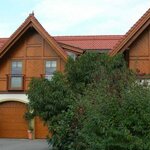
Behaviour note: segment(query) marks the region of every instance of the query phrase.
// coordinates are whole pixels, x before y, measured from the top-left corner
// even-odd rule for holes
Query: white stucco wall
[[[0,102],[11,101],[17,101],[25,103],[28,103],[29,101],[26,94],[0,94]]]

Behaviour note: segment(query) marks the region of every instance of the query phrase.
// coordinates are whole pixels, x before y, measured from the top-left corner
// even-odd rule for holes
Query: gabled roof
[[[111,50],[109,54],[112,56],[113,56],[118,53],[120,52],[124,52],[133,42],[133,40],[134,42],[136,38],[137,40],[137,38],[150,24],[150,9],[148,9],[144,15],[134,24],[131,28],[123,37],[121,41],[117,43],[112,51]]]
[[[32,14],[30,14],[24,22],[11,36],[6,42],[3,46],[3,42],[6,40],[2,40],[2,42],[0,42],[2,46],[1,49],[0,54],[0,58],[9,50],[11,46],[13,46],[16,41],[30,28],[33,27],[46,41],[50,44],[53,49],[55,49],[56,53],[60,56],[66,61],[67,59],[67,54],[65,52],[56,41],[53,37],[50,36],[38,21],[34,16],[33,12]]]
[[[121,35],[95,35],[91,36],[54,36],[55,40],[59,42],[73,46],[86,50],[112,50],[115,45],[123,36]]]
[[[53,36],[53,37],[58,43],[62,48],[66,47],[66,46],[71,49],[68,49],[73,51],[74,48],[75,52],[76,52],[77,48],[80,52],[80,50],[96,50],[101,51],[108,50],[112,50],[114,46],[115,46],[118,41],[120,41],[123,36],[124,35],[95,35],[93,36]],[[0,50],[1,52],[1,48],[6,42],[9,38],[0,38]]]

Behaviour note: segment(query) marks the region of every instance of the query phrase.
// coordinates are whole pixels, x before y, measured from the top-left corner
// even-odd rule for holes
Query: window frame
[[[70,57],[74,60],[76,60],[77,56],[77,54],[71,51],[67,51],[68,58],[69,57]],[[71,57],[71,55],[72,55],[72,56]]]
[[[22,75],[23,73],[23,61],[21,60],[15,60],[15,59],[11,61],[10,71],[11,73],[9,74],[14,75]],[[21,68],[21,73],[19,74],[13,74],[12,72],[12,68],[13,62],[21,62],[22,67]]]
[[[53,75],[54,74],[46,74],[46,62],[49,61],[55,61],[56,63],[56,69],[53,73],[56,71],[58,71],[58,65],[59,67],[58,63],[59,65],[58,60],[59,59],[46,59],[44,62],[44,78],[50,80],[52,79]],[[49,79],[49,77],[50,77],[50,78]]]
[[[7,86],[8,88],[6,89],[13,91],[24,90],[24,82],[23,67],[24,66],[23,63],[24,65],[23,60],[17,59],[12,59],[10,62],[10,74],[7,75]],[[21,62],[21,66],[22,64],[21,69],[20,73],[16,74],[18,73],[13,73],[13,62]],[[13,87],[12,83],[12,79],[15,78],[21,78],[21,83],[20,87]]]

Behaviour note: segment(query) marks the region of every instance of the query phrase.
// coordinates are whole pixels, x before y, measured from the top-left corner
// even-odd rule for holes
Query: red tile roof
[[[54,39],[58,42],[59,42],[70,45],[76,47],[83,49],[93,50],[92,49],[98,50],[113,49],[113,48],[118,41],[124,36],[120,35],[96,35],[94,36],[54,36]],[[8,39],[9,38],[0,38],[0,50],[1,48]]]
[[[54,36],[50,38],[54,38],[58,43],[58,44],[61,43],[73,46],[74,47],[86,50],[112,50],[110,53],[110,55],[113,55],[120,51],[124,46],[139,30],[142,25],[148,20],[149,20],[150,16],[150,8],[135,24],[124,36],[122,35],[104,35],[86,36]],[[6,38],[0,38],[0,52],[4,44],[8,39]],[[46,34],[46,32],[44,29],[43,30]],[[41,28],[43,28],[42,25]],[[40,24],[38,21],[37,22]]]
[[[94,36],[56,36],[54,37],[56,41],[66,44],[84,49],[93,50],[91,49],[100,50],[109,49],[113,49],[113,48],[118,41],[124,36],[120,35],[96,35]]]

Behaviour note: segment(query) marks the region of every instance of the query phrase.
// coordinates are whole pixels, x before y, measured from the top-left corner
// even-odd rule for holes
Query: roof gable
[[[34,16],[33,12],[32,14],[29,15],[23,23],[11,36],[1,48],[0,54],[0,58],[15,44],[18,39],[20,39],[23,34],[30,28],[34,28],[51,46],[62,59],[66,61],[67,59],[67,54],[65,52],[56,41],[53,37],[50,36]]]
[[[139,36],[150,24],[150,9],[148,9],[144,15],[135,23],[127,33],[123,36],[122,40],[117,43],[114,48],[109,54],[112,56],[113,56],[118,53],[120,52],[124,52]]]

